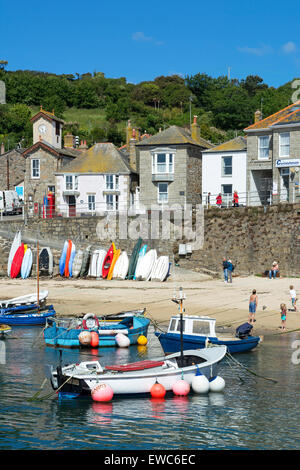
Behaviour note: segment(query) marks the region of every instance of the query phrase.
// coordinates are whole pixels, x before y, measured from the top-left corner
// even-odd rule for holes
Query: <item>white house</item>
[[[222,197],[222,206],[228,207],[232,206],[233,192],[237,191],[239,198],[239,203],[246,206],[246,188],[247,150],[246,139],[240,136],[207,150],[203,151],[202,156],[202,198],[203,204],[209,203],[213,205],[216,204],[216,196],[221,193]]]
[[[56,173],[56,184],[57,188],[56,199],[56,208],[57,212],[65,216],[86,215],[100,215],[109,212],[127,210],[130,204],[134,203],[135,195],[135,186],[132,184],[138,176],[130,166],[129,162],[119,150],[111,143],[97,143],[70,163],[64,166],[61,171]]]

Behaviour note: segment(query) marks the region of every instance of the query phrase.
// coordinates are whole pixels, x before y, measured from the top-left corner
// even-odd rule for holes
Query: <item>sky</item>
[[[102,72],[109,78],[125,77],[131,83],[152,80],[157,76],[177,74],[184,77],[203,72],[213,77],[228,75],[232,78],[243,79],[250,75],[258,75],[270,86],[277,87],[300,76],[300,51],[299,20],[300,6],[298,2],[270,0],[253,1],[219,0],[210,1],[194,0],[187,2],[176,0],[152,0],[148,2],[133,0],[105,0],[63,0],[59,1],[39,0],[0,0],[0,59],[8,61],[7,70],[35,70],[60,74],[68,74]]]

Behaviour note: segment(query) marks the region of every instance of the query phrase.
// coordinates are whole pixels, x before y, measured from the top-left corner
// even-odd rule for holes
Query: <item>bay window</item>
[[[152,174],[161,174],[174,173],[174,154],[172,153],[154,153],[152,156]]]

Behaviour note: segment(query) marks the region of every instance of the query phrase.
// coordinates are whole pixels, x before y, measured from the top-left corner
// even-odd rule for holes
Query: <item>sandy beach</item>
[[[222,326],[234,331],[237,326],[248,320],[248,308],[250,292],[255,288],[258,295],[258,306],[254,330],[256,334],[281,333],[279,327],[281,323],[279,306],[283,301],[291,310],[291,303],[289,293],[289,286],[293,285],[300,297],[300,279],[283,278],[274,280],[254,276],[244,277],[235,277],[232,284],[225,284],[222,279],[213,279],[205,275],[178,268],[165,283],[127,280],[123,281],[96,279],[73,279],[57,277],[53,278],[40,277],[39,290],[48,290],[48,304],[53,304],[58,316],[68,316],[88,313],[103,314],[115,313],[123,310],[136,309],[146,307],[147,315],[163,325],[168,323],[170,315],[178,313],[178,308],[171,300],[175,289],[182,287],[187,299],[184,305],[186,313],[196,315],[206,315],[216,318],[218,326]],[[2,300],[34,292],[38,289],[36,278],[20,279],[9,279],[1,278],[0,283],[0,296]],[[288,311],[287,318],[287,332],[300,328],[300,312]]]

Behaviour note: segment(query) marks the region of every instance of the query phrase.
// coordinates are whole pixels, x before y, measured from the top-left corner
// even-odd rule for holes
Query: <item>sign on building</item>
[[[295,167],[300,166],[300,159],[277,159],[276,162],[276,167],[279,168]]]

